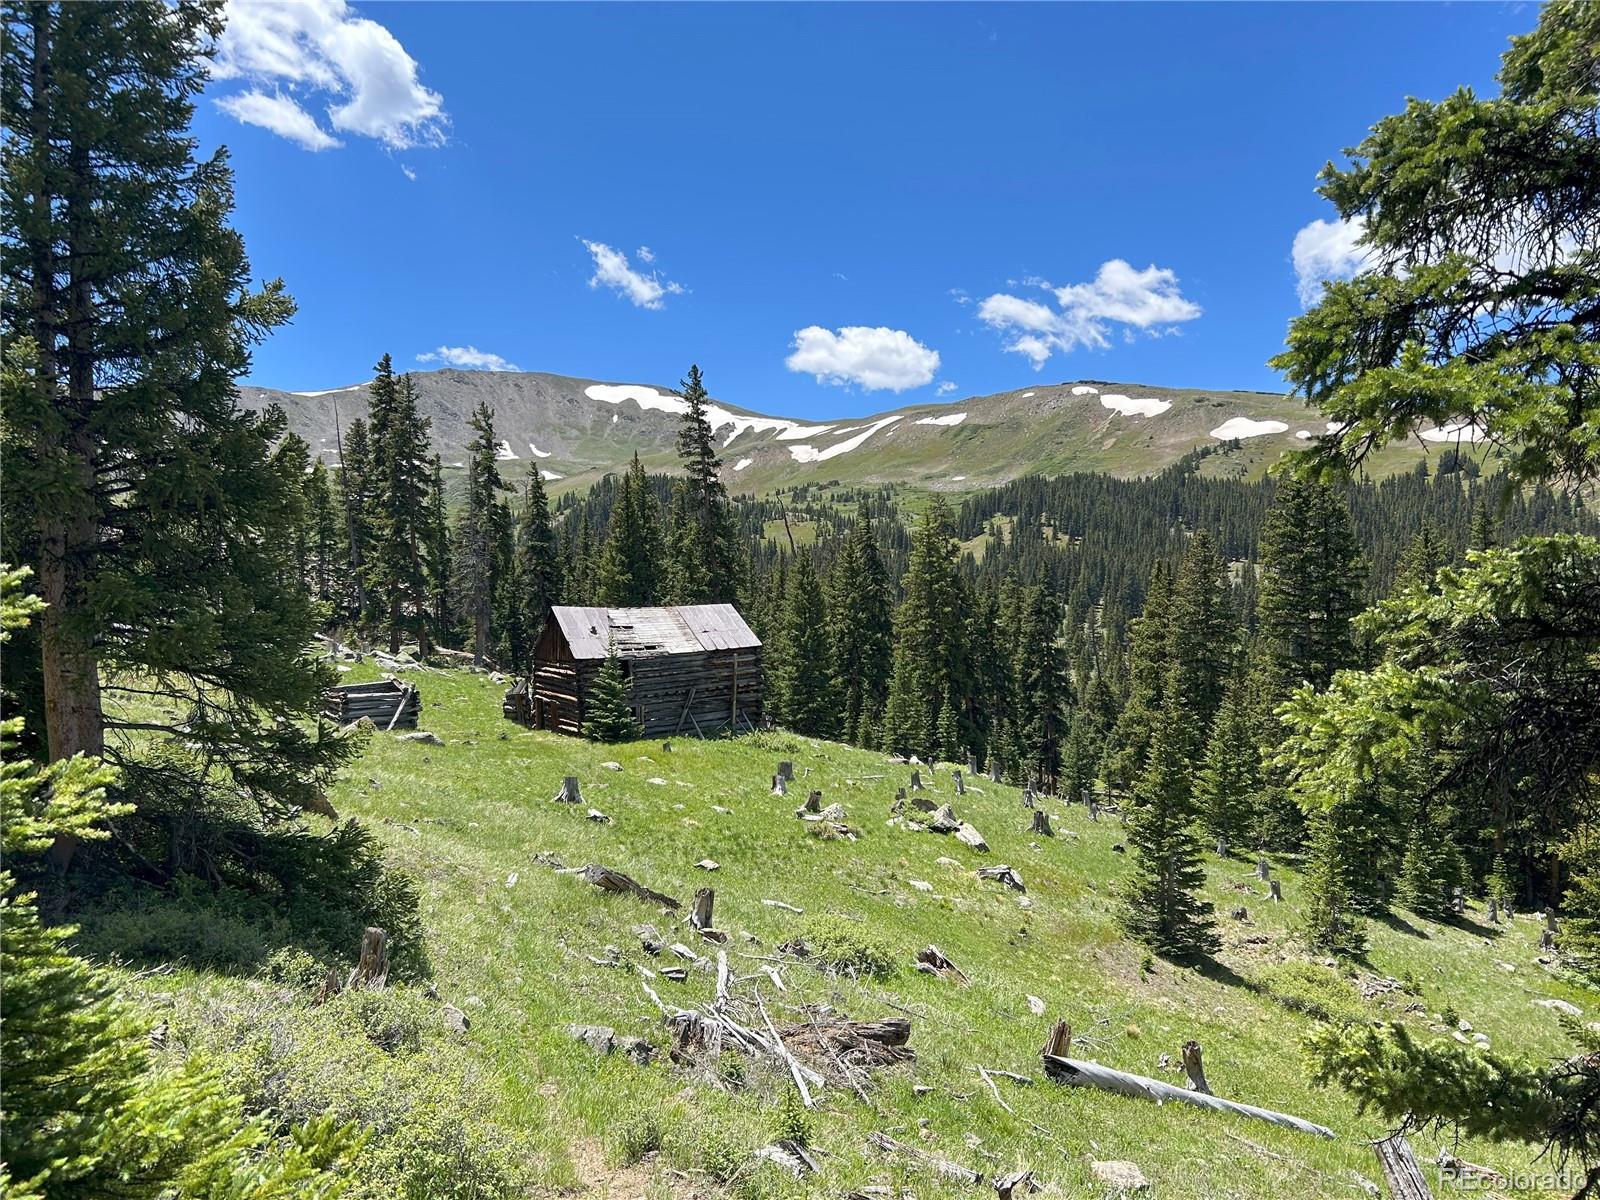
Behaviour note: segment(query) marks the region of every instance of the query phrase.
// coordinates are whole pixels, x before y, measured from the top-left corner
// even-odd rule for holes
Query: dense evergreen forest
[[[415,881],[389,870],[369,829],[337,818],[326,792],[363,751],[365,730],[333,730],[318,716],[320,692],[336,677],[317,635],[526,670],[549,604],[739,603],[766,641],[766,709],[793,732],[966,767],[1124,817],[1128,868],[1118,898],[1126,933],[1165,958],[1203,963],[1217,946],[1214,915],[1197,894],[1202,855],[1289,857],[1305,866],[1305,948],[1359,962],[1369,921],[1408,912],[1457,919],[1469,894],[1513,910],[1548,909],[1549,969],[1600,972],[1600,540],[1586,500],[1600,483],[1600,7],[1552,2],[1502,60],[1500,96],[1410,103],[1321,180],[1342,220],[1363,219],[1370,264],[1298,316],[1274,365],[1330,426],[1265,482],[1210,479],[1198,454],[1153,479],[1029,478],[964,499],[818,485],[756,500],[727,494],[697,366],[684,379],[678,474],[650,477],[640,464],[552,507],[537,470],[516,488],[502,476],[493,411],[479,407],[461,495],[450,495],[410,378],[380,359],[366,418],[342,430],[332,471],[273,413],[242,412],[236,393],[254,345],[295,311],[281,281],[259,285],[230,218],[233,184],[225,150],[199,161],[190,122],[225,15],[219,2],[173,5],[7,4],[4,97],[3,491],[0,638],[5,644],[0,900],[4,915],[5,1191],[21,1196],[333,1196],[361,1153],[362,1133],[329,1118],[248,1111],[221,1072],[198,1057],[176,1072],[150,1066],[159,1035],[133,1021],[56,916],[139,909],[150,898],[233,907],[335,960],[374,926],[389,931],[398,979],[425,941]],[[1600,1190],[1600,1040],[1573,1022],[1578,1055],[1542,1067],[1369,1021],[1327,1024],[1308,1038],[1317,1073],[1398,1122],[1453,1121],[1484,1137],[1545,1142],[1586,1171],[1583,1195]],[[1444,452],[1425,470],[1378,482],[1360,481],[1368,456],[1393,441],[1445,423],[1477,425],[1494,456]]]

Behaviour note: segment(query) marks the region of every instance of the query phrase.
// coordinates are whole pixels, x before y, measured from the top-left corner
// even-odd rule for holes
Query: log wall
[[[762,671],[760,649],[746,649],[649,656],[622,660],[630,699],[644,736],[707,734],[731,727],[741,730],[760,727],[762,719]],[[592,689],[601,664],[593,660],[575,661],[559,653],[562,648],[542,641],[531,679],[525,721],[533,726],[575,736],[582,734],[585,701]]]

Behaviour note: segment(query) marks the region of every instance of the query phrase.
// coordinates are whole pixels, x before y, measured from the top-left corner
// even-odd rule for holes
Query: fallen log
[[[1402,1134],[1396,1133],[1372,1143],[1375,1152],[1379,1160],[1392,1200],[1434,1200],[1409,1141]]]
[[[624,873],[599,864],[589,864],[580,868],[562,868],[556,873],[577,875],[602,890],[619,893],[629,893],[647,901],[675,910],[682,906],[679,900],[641,885]]]
[[[934,945],[930,945],[915,955],[916,969],[920,972],[956,979],[963,984],[969,983],[968,977]]]
[[[1071,1086],[1087,1086],[1125,1096],[1163,1103],[1173,1101],[1207,1109],[1250,1117],[1283,1127],[1332,1139],[1336,1136],[1331,1129],[1294,1116],[1228,1100],[1096,1064],[1068,1058],[1047,1052],[1041,1055],[1046,1076],[1056,1082]]]
[[[952,1161],[900,1142],[882,1132],[874,1131],[867,1135],[868,1145],[881,1152],[903,1158],[933,1172],[940,1177],[971,1186],[975,1186],[982,1182],[982,1174]]]
[[[979,868],[975,873],[977,878],[981,880],[993,880],[1001,883],[1006,887],[1021,893],[1026,893],[1026,887],[1019,873],[1013,868],[1008,865],[997,865],[989,867]]]

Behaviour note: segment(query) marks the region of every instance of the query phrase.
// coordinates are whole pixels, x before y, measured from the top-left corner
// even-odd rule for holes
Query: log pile
[[[381,729],[400,728],[416,728],[420,715],[420,694],[415,686],[394,680],[387,680],[374,683],[339,685],[323,690],[321,711],[324,716],[342,726],[367,718]]]

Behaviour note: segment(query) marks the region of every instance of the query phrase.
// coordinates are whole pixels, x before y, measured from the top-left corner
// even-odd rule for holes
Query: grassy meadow
[[[372,828],[390,862],[416,880],[423,928],[422,962],[383,995],[314,1004],[321,965],[294,951],[294,932],[218,906],[185,905],[187,945],[255,939],[248,955],[161,963],[155,948],[127,958],[121,972],[173,1047],[218,1055],[247,1096],[295,1112],[331,1109],[371,1124],[370,1163],[414,1197],[514,1194],[636,1197],[842,1195],[875,1183],[923,1197],[990,1193],[938,1180],[866,1147],[874,1129],[992,1176],[1025,1164],[1052,1196],[1113,1195],[1092,1173],[1094,1160],[1133,1161],[1163,1200],[1359,1196],[1380,1171],[1366,1140],[1386,1132],[1340,1092],[1311,1087],[1297,1043],[1318,1009],[1407,1019],[1422,1029],[1448,1015],[1504,1050],[1552,1057],[1570,1045],[1541,999],[1558,998],[1600,1016],[1600,995],[1559,980],[1538,963],[1538,920],[1488,927],[1476,906],[1461,924],[1373,922],[1366,962],[1336,966],[1304,957],[1295,934],[1301,880],[1289,864],[1276,864],[1286,902],[1271,905],[1246,860],[1209,858],[1207,872],[1226,947],[1206,972],[1151,961],[1115,927],[1115,887],[1127,868],[1118,819],[1044,800],[1057,836],[1034,837],[1017,789],[978,779],[957,799],[948,771],[922,772],[931,800],[952,803],[989,841],[989,853],[885,822],[910,769],[876,754],[778,733],[602,746],[518,728],[500,717],[501,687],[479,672],[422,673],[423,723],[444,746],[378,733],[330,797],[340,813]],[[792,1122],[788,1076],[774,1064],[725,1054],[716,1075],[686,1071],[667,1060],[668,1032],[636,966],[669,1005],[708,1002],[716,973],[691,968],[687,982],[670,982],[629,929],[644,921],[715,960],[716,951],[676,916],[552,870],[552,857],[569,866],[600,862],[683,901],[710,885],[735,976],[753,977],[776,1021],[801,1019],[800,1005],[826,1005],[853,1019],[910,1016],[915,1063],[875,1071],[865,1097],[829,1086],[807,1118],[822,1173],[799,1182],[749,1155]],[[1200,1041],[1217,1095],[1310,1118],[1338,1132],[1332,1142],[1236,1117],[1061,1087],[1043,1079],[1038,1049],[1056,1017],[1072,1023],[1075,1055],[1181,1085],[1182,1073],[1157,1065],[1190,1038]],[[879,977],[838,976],[781,956],[777,946],[808,931],[888,950],[894,969]],[[1480,1145],[1422,1132],[1413,1141],[1426,1165],[1441,1147],[1511,1175],[1542,1169],[1537,1147]],[[599,1023],[657,1045],[653,1064],[596,1055],[561,1027]],[[843,806],[859,840],[818,838],[793,812],[811,788]],[[913,953],[934,942],[970,977],[968,986],[913,970]],[[1022,874],[1026,896],[974,877],[975,867],[1006,862]],[[1398,978],[1407,988],[1363,1001],[1355,983],[1371,976]],[[975,1070],[980,1066],[1030,1075],[1032,1086],[996,1079],[1006,1110]],[[769,792],[777,760],[793,759],[797,777],[787,799]],[[585,806],[552,802],[566,774],[580,777]],[[453,1033],[440,1013],[448,1003],[466,1013],[471,1028]],[[165,919],[155,909],[118,917],[134,930]],[[776,964],[785,992],[760,971]]]

